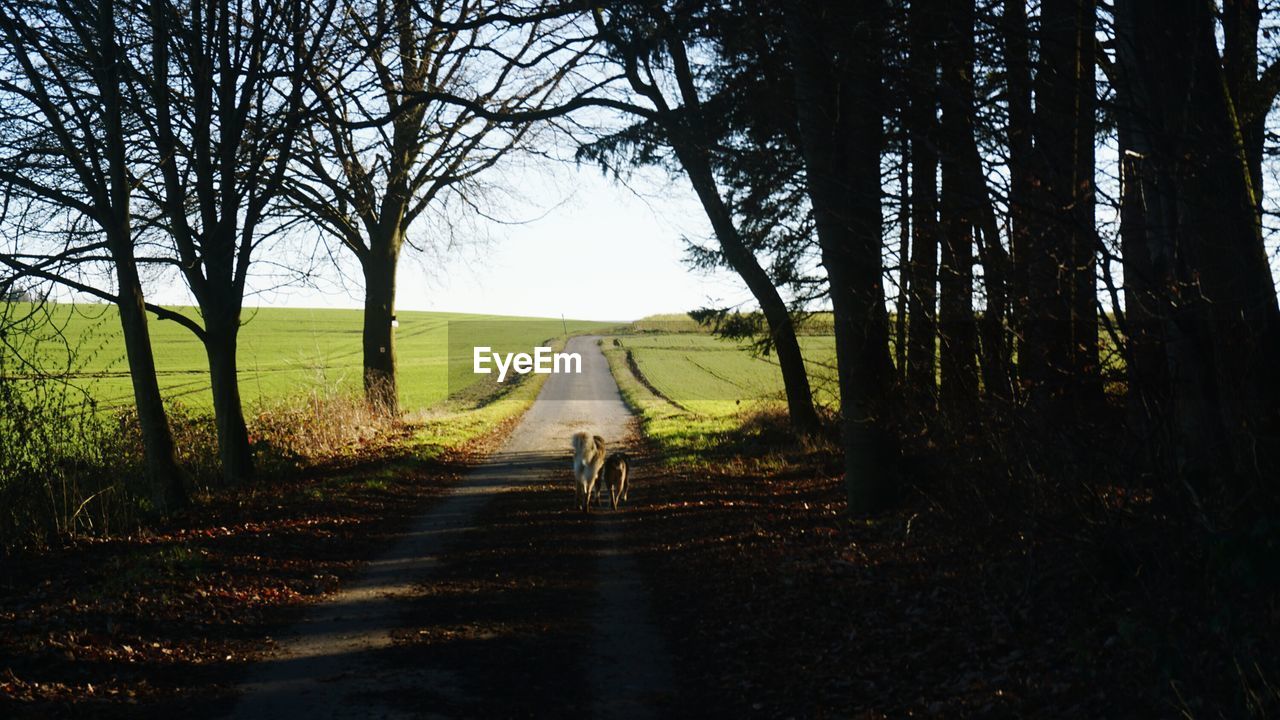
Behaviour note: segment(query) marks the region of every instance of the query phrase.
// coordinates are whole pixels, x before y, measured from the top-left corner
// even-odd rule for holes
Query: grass
[[[784,387],[776,356],[757,353],[748,342],[718,338],[687,316],[654,315],[629,324],[620,334],[603,339],[602,348],[625,401],[640,418],[642,431],[668,467],[771,470],[779,468],[800,453],[809,453],[820,448],[808,443],[798,444],[790,431]],[[816,404],[823,409],[839,407],[834,337],[830,332],[830,314],[819,313],[806,321],[798,337]]]
[[[637,368],[654,391],[678,407],[696,415],[715,416],[739,415],[743,410],[756,411],[785,403],[783,383],[775,355],[762,356],[753,352],[745,343],[717,338],[709,335],[670,334],[627,337],[620,339],[623,347],[629,350]],[[830,407],[838,403],[838,390],[836,386],[834,337],[829,336],[801,336],[800,341],[816,403]]]
[[[238,354],[242,397],[248,406],[267,404],[316,391],[358,392],[362,383],[361,310],[264,308],[246,310],[239,338]],[[614,324],[558,319],[411,311],[399,313],[396,346],[402,405],[411,413],[440,405],[451,396],[469,393],[474,402],[489,394],[470,387],[486,380],[471,373],[471,346],[479,343],[503,353],[524,350],[566,333],[604,330]],[[20,349],[45,371],[67,378],[71,385],[107,411],[130,407],[133,395],[115,306],[54,304],[41,309],[47,322],[27,325],[36,328],[21,340]],[[207,361],[202,343],[191,332],[175,323],[151,320],[150,329],[164,399],[198,409],[211,408]],[[195,308],[175,308],[192,317],[199,316]],[[21,315],[25,308],[9,308]]]
[[[706,336],[688,335],[647,335],[603,338],[602,348],[625,402],[640,418],[642,431],[668,466],[697,468],[709,465],[767,467],[785,462],[785,454],[796,447],[787,427],[785,402],[781,394],[781,379],[775,363],[755,356],[743,345]],[[814,337],[803,342],[816,368],[821,369],[824,352],[834,352],[832,339]]]

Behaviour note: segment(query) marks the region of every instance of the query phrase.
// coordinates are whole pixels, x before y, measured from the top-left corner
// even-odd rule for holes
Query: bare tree
[[[434,208],[449,202],[474,204],[477,179],[509,154],[525,149],[538,126],[534,122],[503,123],[497,117],[539,108],[549,101],[581,54],[574,42],[553,40],[562,25],[573,21],[560,17],[514,19],[507,11],[511,3],[452,0],[343,0],[339,12],[344,21],[335,29],[336,48],[312,68],[311,81],[321,109],[315,125],[304,128],[294,171],[289,173],[288,194],[291,202],[359,262],[364,278],[363,358],[365,395],[373,406],[393,415],[398,409],[394,328],[397,269],[404,246],[416,244],[410,235],[416,221]],[[408,103],[426,90],[480,98],[488,111],[483,117],[475,109],[442,100]],[[589,41],[577,35],[577,45],[589,46]],[[388,117],[386,124],[367,126]]]
[[[223,477],[229,485],[252,479],[254,464],[242,410],[237,373],[237,341],[246,282],[255,252],[269,236],[272,205],[280,198],[300,130],[308,119],[308,70],[323,44],[334,3],[278,0],[212,0],[185,5],[166,0],[151,0],[141,20],[150,32],[149,44],[139,51],[130,105],[158,161],[158,171],[139,179],[139,189],[157,209],[156,224],[163,229],[182,276],[200,308],[202,324],[192,328],[204,344],[208,360]]]
[[[885,144],[882,127],[886,104],[882,85],[888,16],[883,4],[872,0],[835,7],[811,0],[786,11],[787,47],[792,58],[800,135],[824,266],[828,273],[834,317],[841,405],[845,476],[849,512],[856,514],[874,513],[885,508],[898,488],[898,458],[892,431],[895,418],[889,400],[897,383],[888,347],[888,322],[884,304],[881,157]]]
[[[0,161],[0,178],[11,201],[17,195],[88,220],[96,227],[93,233],[77,232],[75,220],[69,220],[62,246],[34,246],[34,233],[17,239],[0,259],[14,273],[57,283],[113,303],[118,308],[148,470],[158,507],[169,510],[185,502],[185,490],[157,380],[146,313],[149,309],[170,320],[182,317],[146,303],[136,257],[132,201],[138,154],[133,146],[137,128],[127,125],[124,99],[128,76],[121,38],[130,26],[114,0],[87,0],[52,3],[5,0],[0,3],[0,34],[5,38],[0,91],[7,96],[1,111],[3,157]],[[107,290],[79,271],[87,264],[106,261],[114,278],[114,291]]]

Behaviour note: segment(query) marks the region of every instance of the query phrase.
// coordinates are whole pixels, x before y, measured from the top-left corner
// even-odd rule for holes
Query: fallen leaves
[[[433,463],[397,464],[394,459],[315,472],[312,476],[207,499],[168,526],[125,537],[77,539],[66,546],[6,561],[0,581],[0,716],[41,718],[91,706],[95,715],[112,714],[110,707],[202,702],[225,696],[240,669],[263,651],[263,639],[296,616],[299,608],[331,591],[456,476],[463,467],[452,456]],[[380,483],[364,483],[363,477],[376,477]]]
[[[1165,701],[1154,684],[1143,687],[1129,655],[1077,631],[1084,619],[1080,589],[1026,585],[1036,577],[1027,559],[1034,550],[1040,562],[1059,568],[1071,559],[1069,546],[1039,544],[1015,533],[1002,542],[979,545],[954,527],[945,527],[923,507],[909,507],[875,522],[844,522],[840,480],[789,467],[786,476],[642,477],[636,480],[654,502],[635,509],[645,565],[661,616],[676,643],[686,701],[720,707],[721,714],[808,717],[1104,716],[1138,714]]]

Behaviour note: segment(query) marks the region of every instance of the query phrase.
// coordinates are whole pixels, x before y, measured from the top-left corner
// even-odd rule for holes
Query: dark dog
[[[621,452],[610,454],[605,461],[602,473],[602,483],[609,491],[612,507],[615,511],[621,502],[626,500],[627,494],[627,480],[629,468],[629,460],[627,455]]]

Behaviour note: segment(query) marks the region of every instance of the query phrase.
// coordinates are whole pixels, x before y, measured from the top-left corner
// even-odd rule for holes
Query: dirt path
[[[577,429],[591,429],[615,445],[631,434],[630,419],[594,337],[573,338],[566,349],[583,357],[582,375],[551,375],[535,403],[502,447],[434,506],[352,585],[317,607],[279,642],[278,651],[250,673],[232,717],[277,720],[283,717],[392,718],[546,714],[628,718],[658,716],[671,695],[670,665],[635,561],[620,541],[628,513],[585,517],[570,510],[568,438]]]

